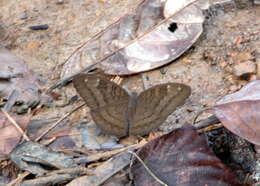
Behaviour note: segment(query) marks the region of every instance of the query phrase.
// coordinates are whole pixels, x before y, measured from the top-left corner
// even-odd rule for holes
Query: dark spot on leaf
[[[168,28],[171,32],[176,32],[174,31],[178,29],[176,28],[178,28],[176,23],[171,23]]]

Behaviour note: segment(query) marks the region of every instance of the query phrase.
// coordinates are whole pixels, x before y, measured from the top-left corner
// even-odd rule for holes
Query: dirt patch
[[[165,133],[182,125],[186,122],[192,122],[197,113],[209,106],[213,106],[220,97],[239,89],[249,81],[259,78],[259,67],[260,41],[259,24],[260,10],[259,6],[254,6],[249,2],[242,1],[236,2],[231,1],[226,5],[214,5],[205,13],[207,17],[202,35],[192,48],[187,51],[184,55],[170,64],[159,69],[137,75],[122,78],[122,85],[129,90],[139,92],[154,85],[167,82],[178,82],[188,84],[192,89],[192,94],[185,105],[169,116],[166,122],[160,127],[160,131]],[[98,32],[105,28],[138,5],[139,0],[115,0],[101,1],[94,0],[56,1],[46,0],[32,1],[2,0],[0,4],[0,42],[26,63],[30,69],[42,76],[47,82],[46,86],[50,86],[58,80],[62,64],[75,49]],[[251,174],[257,169],[253,165],[257,159],[250,144],[242,142],[226,131],[218,131],[210,135],[214,145],[213,148],[220,158],[228,151],[228,155],[233,158],[224,161],[234,163],[237,170],[242,172],[240,177],[243,181],[246,173]],[[76,105],[72,105],[62,108],[45,108],[32,119],[44,119],[62,116]],[[56,91],[61,95],[57,103],[66,103],[76,93],[73,87],[70,85]],[[83,120],[91,120],[88,107],[73,114],[69,121],[73,126]],[[48,24],[50,29],[37,31],[28,29],[30,26]],[[228,140],[234,142],[231,146],[226,144]],[[250,157],[246,156],[245,149],[250,152]],[[239,153],[243,155],[242,161],[238,156]],[[237,150],[240,142],[240,151]],[[223,133],[225,133],[225,138],[223,141]]]

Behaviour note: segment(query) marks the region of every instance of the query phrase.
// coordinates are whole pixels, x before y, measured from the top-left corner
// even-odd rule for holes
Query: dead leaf
[[[16,145],[17,145],[20,140],[20,138],[22,135],[14,125],[7,119],[3,113],[0,113],[0,131],[1,135],[0,146],[0,152],[7,154],[9,154]],[[11,115],[13,119],[17,122],[22,129],[25,129],[29,122],[30,118],[28,115],[22,116]]]
[[[142,159],[144,163],[156,177],[169,186],[172,185],[183,185],[187,186],[190,185],[194,186],[209,185],[239,185],[231,171],[215,156],[208,146],[204,136],[199,136],[195,129],[191,125],[186,125],[185,127],[175,130],[152,141],[147,144],[136,154]],[[133,175],[133,180],[135,185],[143,186],[154,185],[152,186],[161,185],[155,178],[151,176],[140,161],[135,158],[133,162],[133,166],[131,168],[131,172]]]
[[[15,89],[18,93],[17,97],[17,101],[22,101],[28,104],[32,103],[39,100],[39,96],[40,82],[39,80],[33,72],[29,71],[27,67],[21,60],[16,57],[10,52],[0,45],[0,67],[1,65],[0,72],[0,85],[0,97],[7,98]]]
[[[198,38],[202,32],[202,25],[204,17],[200,8],[201,4],[207,4],[207,0],[182,0],[177,2],[154,0],[144,0],[139,6],[133,14],[126,15],[103,31],[99,33],[83,45],[71,55],[64,65],[61,76],[67,77],[75,74],[94,64],[99,63],[97,67],[101,68],[108,74],[126,75],[133,74],[153,69],[159,67],[168,63],[175,59],[185,52]]]
[[[225,127],[235,134],[255,144],[260,144],[260,122],[259,124],[260,118],[260,80],[257,80],[250,82],[238,91],[232,94],[227,95],[222,98],[218,101],[217,100],[217,105],[205,111],[208,112],[216,115],[216,116],[221,122]]]
[[[235,134],[247,140],[252,143],[257,144],[255,145],[260,145],[260,100],[249,100],[247,101],[238,101],[215,106],[207,110],[206,111],[215,115],[221,122],[225,127]]]
[[[127,186],[131,186],[130,181],[128,177],[128,173],[127,175],[128,170],[127,167],[125,171],[124,169],[119,172],[115,175],[107,180],[104,184],[101,185],[104,186],[124,186],[122,185]]]
[[[23,170],[27,170],[32,173],[38,175],[42,175],[50,170],[54,170],[57,169],[74,167],[77,165],[76,164],[73,159],[73,156],[67,155],[63,153],[59,153],[51,150],[47,148],[43,145],[30,141],[29,141],[18,145],[11,153],[10,156],[11,160],[21,169]]]
[[[113,157],[101,165],[96,168],[93,172],[94,175],[92,176],[83,176],[78,178],[66,185],[71,186],[84,186],[88,185],[95,186],[101,185],[103,183],[116,173],[124,168],[128,165],[130,164],[131,154],[127,152],[123,152]]]
[[[92,175],[92,172],[88,169],[87,168],[78,166],[79,167],[69,168],[65,168],[60,170],[52,171],[41,177],[36,178],[23,181],[21,185],[33,186],[38,185],[38,186],[43,185],[59,185],[59,183],[64,183],[73,180],[74,178],[82,176],[88,174]]]
[[[232,94],[227,95],[222,98],[218,101],[217,100],[217,105],[223,104],[231,102],[247,100],[260,100],[260,80],[257,80],[250,82],[247,84],[242,88],[238,91]]]

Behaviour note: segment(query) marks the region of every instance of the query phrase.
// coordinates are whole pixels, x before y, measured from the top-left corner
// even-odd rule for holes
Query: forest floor
[[[239,90],[249,82],[260,78],[260,43],[259,24],[260,10],[259,5],[255,5],[250,1],[230,1],[217,2],[206,12],[206,18],[203,28],[203,33],[193,46],[175,61],[158,69],[131,76],[121,77],[121,82],[131,90],[140,92],[147,88],[161,83],[172,82],[184,83],[191,87],[192,94],[183,106],[170,115],[163,125],[158,129],[163,134],[181,126],[186,122],[191,123],[197,114],[202,110],[214,105],[221,97]],[[65,60],[83,43],[127,13],[135,9],[140,2],[139,0],[76,0],[72,1],[46,0],[31,1],[15,0],[0,0],[0,43],[27,65],[29,69],[35,72],[45,84],[44,87],[50,87],[60,79],[60,72]],[[216,144],[212,148],[218,156],[229,163],[241,180],[245,180],[248,175],[255,174],[255,164],[259,159],[254,150],[244,151],[245,148],[250,149],[251,145],[234,138],[233,147],[228,147],[231,152],[236,159],[231,161],[222,150],[226,151],[224,135],[235,135],[222,128],[213,134],[209,130],[208,135],[212,135]],[[30,119],[34,120],[43,120],[62,117],[82,102],[62,107],[44,107]],[[90,110],[86,107],[72,114],[66,121],[72,126],[77,125],[83,121],[91,122]],[[70,84],[54,91],[60,96],[54,103],[61,104],[68,103],[70,98],[76,95],[74,86]],[[50,27],[46,30],[30,30],[30,26],[46,24]],[[200,119],[206,119],[210,114],[204,114]],[[135,144],[135,140],[130,140],[125,143]],[[254,154],[250,159],[246,153]],[[244,149],[237,150],[240,144]]]

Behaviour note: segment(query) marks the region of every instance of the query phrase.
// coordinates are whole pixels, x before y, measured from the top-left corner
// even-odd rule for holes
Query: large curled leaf
[[[204,18],[199,3],[207,4],[207,0],[182,0],[171,2],[172,1],[150,0],[144,0],[138,7],[133,14],[126,15],[90,40],[82,46],[79,50],[72,54],[64,66],[62,72],[62,77],[67,77],[77,73],[82,70],[98,62],[98,67],[104,70],[108,74],[124,75],[137,73],[153,69],[159,67],[168,63],[175,59],[185,52],[198,38],[202,32],[202,25]]]
[[[260,80],[256,80],[251,82],[246,85],[241,89],[233,94],[227,95],[220,99],[217,103],[217,105],[207,110],[206,111],[216,115],[216,116],[221,122],[225,127],[235,134],[255,144],[260,145]]]
[[[235,134],[255,144],[260,145],[260,100],[253,101],[247,100],[249,101],[241,101],[233,102],[215,106],[207,110],[207,112],[209,112],[216,115],[216,116],[221,122],[225,127]]]
[[[187,186],[216,185],[220,186],[235,185],[239,185],[231,171],[218,159],[208,147],[204,136],[199,136],[196,131],[192,126],[186,125],[185,127],[173,131],[152,141],[146,145],[138,152],[138,156],[143,160],[145,164],[161,181],[170,186]],[[142,186],[149,186],[151,185],[156,186],[162,185],[151,176],[140,162],[138,159],[134,159],[131,169],[135,185]]]
[[[247,84],[242,88],[238,91],[236,92],[225,96],[219,100],[217,102],[218,105],[230,102],[238,101],[249,100],[260,100],[260,80],[256,80],[251,82],[250,82]]]

